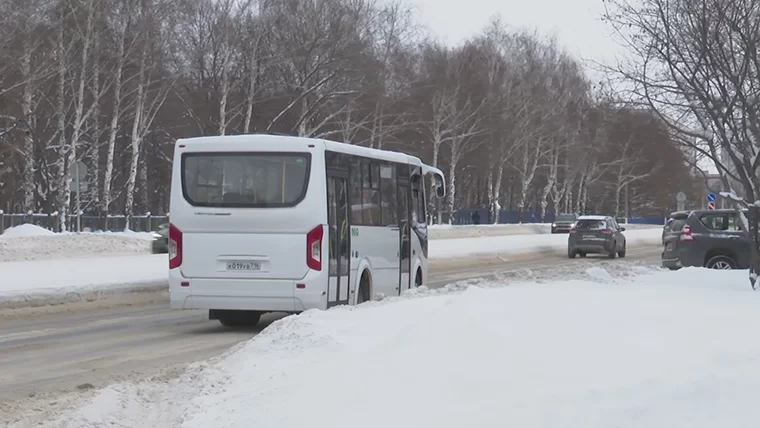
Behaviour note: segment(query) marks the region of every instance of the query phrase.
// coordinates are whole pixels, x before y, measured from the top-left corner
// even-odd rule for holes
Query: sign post
[[[687,195],[683,192],[678,192],[676,196],[677,206],[677,211],[684,211],[685,209],[685,203],[687,199]]]
[[[708,205],[707,206],[708,210],[714,210],[715,208],[715,204],[716,196],[714,193],[710,192],[707,196]]]

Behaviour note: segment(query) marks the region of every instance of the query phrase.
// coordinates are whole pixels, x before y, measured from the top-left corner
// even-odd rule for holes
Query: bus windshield
[[[308,177],[310,166],[310,153],[228,153],[224,154],[208,153],[187,153],[182,157],[182,189],[185,199],[194,206],[215,207],[284,207],[295,206],[304,198],[308,184]]]

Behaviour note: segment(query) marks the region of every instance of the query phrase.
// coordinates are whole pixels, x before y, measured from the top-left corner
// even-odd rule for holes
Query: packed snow
[[[21,237],[25,237],[46,236],[55,235],[55,233],[49,230],[36,225],[30,224],[24,224],[7,229],[0,235],[0,239],[14,238]]]
[[[431,239],[449,239],[488,236],[520,235],[543,234],[551,234],[551,224],[547,223],[525,223],[523,224],[503,224],[471,225],[433,225],[429,226],[429,231]],[[662,225],[634,224],[625,224],[626,230],[657,229],[661,229]]]
[[[38,252],[40,256],[30,261],[7,261],[0,263],[0,306],[16,306],[30,302],[41,304],[60,298],[83,300],[96,297],[98,292],[122,291],[127,289],[166,282],[168,265],[167,254],[138,254],[141,247],[149,244],[145,239],[113,234],[77,234],[66,236],[53,236],[40,239],[24,238],[12,238],[13,246],[3,247],[4,240],[0,240],[0,260]],[[511,236],[430,240],[430,259],[463,259],[488,255],[502,256],[550,251],[565,251],[568,235],[521,235]],[[651,229],[626,232],[629,245],[657,245],[660,241],[660,231]],[[68,249],[73,255],[75,245],[93,250],[92,256],[65,259],[61,258],[41,257],[42,254],[55,254]],[[131,255],[115,256],[111,250],[116,246],[125,254],[124,248],[134,249]]]
[[[91,400],[40,426],[83,428],[152,426],[169,427],[300,427],[328,425],[332,427],[508,427],[664,427],[673,428],[756,427],[760,412],[755,393],[760,389],[760,347],[753,330],[760,302],[746,283],[746,272],[694,269],[666,272],[628,265],[624,273],[619,262],[616,269],[585,271],[571,281],[461,283],[434,292],[421,288],[398,298],[324,311],[309,311],[277,321],[252,340],[238,346],[220,358],[191,366],[175,380],[114,384],[99,391]]]
[[[477,238],[445,239],[430,241],[430,252],[431,258],[456,258],[498,254],[502,256],[517,254],[522,254],[538,252],[550,252],[567,251],[568,234],[549,235],[488,236]],[[624,232],[628,247],[636,246],[657,245],[661,244],[662,228],[652,229],[632,230]]]
[[[82,258],[4,262],[0,264],[0,307],[24,306],[31,302],[36,305],[93,299],[110,292],[133,291],[140,289],[166,289],[168,263],[166,254],[146,255],[109,256]]]
[[[150,253],[150,241],[154,238],[151,233],[127,231],[121,232],[93,232],[71,233],[55,233],[36,225],[24,224],[6,230],[0,237],[0,262],[28,260],[45,260],[65,258],[76,258],[97,255],[109,254],[114,255],[121,254]]]

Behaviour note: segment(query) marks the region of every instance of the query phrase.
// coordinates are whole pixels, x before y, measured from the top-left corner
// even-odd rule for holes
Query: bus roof
[[[245,135],[211,136],[178,139],[175,145],[200,146],[207,146],[217,145],[220,143],[245,143],[254,144],[260,141],[277,141],[283,144],[320,144],[327,150],[339,152],[358,156],[369,157],[392,162],[408,163],[415,165],[423,165],[423,162],[417,157],[398,152],[371,148],[322,139],[282,135],[260,134],[247,134]]]

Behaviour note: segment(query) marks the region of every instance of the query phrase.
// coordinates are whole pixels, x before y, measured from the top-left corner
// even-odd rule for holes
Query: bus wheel
[[[362,276],[360,281],[356,304],[358,305],[365,302],[370,300],[370,281],[369,276],[365,271]]]
[[[422,286],[422,273],[420,269],[418,269],[416,275],[415,282],[415,286],[418,287]]]
[[[260,322],[261,312],[253,311],[224,311],[216,315],[216,319],[224,326],[229,327],[254,327]]]

